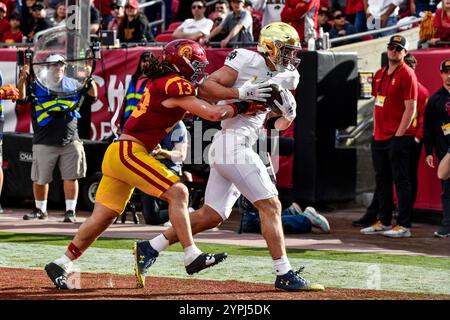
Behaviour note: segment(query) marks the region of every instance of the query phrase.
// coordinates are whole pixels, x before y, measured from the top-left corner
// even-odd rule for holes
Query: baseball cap
[[[139,2],[135,0],[130,0],[126,2],[125,6],[127,6],[137,9],[139,8]]]
[[[32,7],[32,9],[36,9],[40,10],[45,9],[45,4],[43,2],[37,1]]]
[[[66,64],[65,61],[65,57],[63,55],[59,54],[51,54],[46,58],[46,62],[55,63],[59,63]]]
[[[440,72],[445,72],[450,70],[450,58],[447,59],[441,62],[440,67]]]
[[[2,10],[6,13],[7,12],[7,8],[5,4],[2,2],[0,2],[0,10]]]
[[[114,8],[118,8],[122,7],[122,3],[119,2],[114,0],[114,2],[113,0],[110,4],[110,8],[112,9]]]
[[[395,35],[391,37],[387,45],[392,44],[396,45],[406,50],[408,50],[408,42],[406,38],[400,35]]]

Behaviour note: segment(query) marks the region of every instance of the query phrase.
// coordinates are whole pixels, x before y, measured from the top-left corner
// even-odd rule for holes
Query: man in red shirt
[[[415,129],[415,144],[413,145],[410,160],[410,176],[412,195],[412,204],[414,205],[417,193],[418,181],[417,173],[423,142],[424,115],[426,106],[430,95],[428,89],[418,81],[418,92],[417,109],[411,127]],[[378,219],[379,203],[376,189],[371,203],[362,217],[352,222],[352,226],[368,227],[375,223]],[[414,56],[408,53],[404,59],[405,63],[414,70],[416,69],[417,61]],[[389,211],[394,210],[393,198],[389,203]]]
[[[281,13],[281,21],[289,24],[293,26],[297,31],[299,35],[302,42],[307,41],[312,34],[316,39],[318,34],[317,25],[318,12],[320,7],[320,0],[286,0],[285,5]]]
[[[404,58],[407,53],[407,41],[402,35],[395,35],[390,38],[387,55],[389,61],[388,65],[379,70],[374,77],[372,94],[375,98],[374,117],[374,134],[372,144],[372,157],[375,173],[379,203],[379,210],[380,220],[370,227],[360,230],[364,234],[381,234],[391,237],[410,237],[411,215],[413,203],[410,176],[410,165],[411,155],[415,142],[416,129],[411,125],[413,121],[416,110],[418,91],[417,79],[412,69],[404,63]],[[398,201],[398,212],[397,225],[391,227],[392,212],[389,208],[389,204],[392,198],[392,179],[395,184]]]

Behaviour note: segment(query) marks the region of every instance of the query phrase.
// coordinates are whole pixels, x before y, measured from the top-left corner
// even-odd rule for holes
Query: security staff
[[[427,165],[434,169],[434,164],[433,149],[440,163],[448,152],[450,145],[450,58],[441,62],[440,69],[440,74],[444,85],[436,92],[429,99],[425,113],[424,126],[424,140]],[[442,225],[440,229],[434,233],[434,236],[444,238],[450,236],[450,179],[442,180],[442,193],[441,197],[442,201],[443,214]]]

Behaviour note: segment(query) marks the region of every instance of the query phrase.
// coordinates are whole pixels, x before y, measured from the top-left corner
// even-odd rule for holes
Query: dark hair
[[[16,12],[12,12],[9,17],[10,22],[12,20],[17,20],[21,22],[22,22],[22,18],[20,14]]]
[[[157,79],[176,72],[170,65],[170,64],[161,57],[156,56],[151,53],[150,56],[150,61],[142,72],[144,74],[151,79]]]
[[[193,0],[192,3],[197,2],[201,2],[204,8],[205,6],[206,8],[206,1],[204,0]]]
[[[56,22],[56,18],[58,17],[57,15],[57,11],[60,6],[64,6],[65,7],[66,5],[64,1],[61,1],[57,3],[55,7],[54,14],[54,18]]]
[[[417,60],[416,59],[412,54],[408,53],[404,58],[404,62],[410,67],[413,69],[415,69],[417,64]]]
[[[226,8],[228,8],[229,10],[230,5],[229,7],[229,2],[226,0],[219,0],[213,5],[220,4],[225,4]]]
[[[144,51],[140,56],[138,64],[134,74],[132,75],[132,79],[134,82],[143,74],[143,70],[141,68],[141,64],[145,57],[150,56],[153,54],[149,51]]]

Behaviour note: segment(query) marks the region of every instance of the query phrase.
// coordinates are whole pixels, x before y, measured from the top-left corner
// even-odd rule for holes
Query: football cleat
[[[71,289],[68,284],[68,273],[61,267],[53,262],[51,262],[45,266],[45,272],[46,270],[48,276],[52,281],[58,289]]]
[[[324,291],[325,289],[323,285],[310,283],[299,275],[303,270],[304,266],[297,271],[291,270],[287,273],[276,277],[275,286],[277,290],[293,292],[304,291]]]
[[[185,267],[186,268],[186,272],[190,275],[197,273],[202,270],[213,266],[223,261],[227,258],[227,253],[212,254],[208,253],[201,253],[195,260]]]
[[[135,241],[133,247],[133,252],[135,260],[135,267],[134,267],[136,279],[138,283],[138,287],[143,288],[145,287],[145,276],[149,267],[155,262],[159,254],[155,249],[151,246],[149,241]]]

